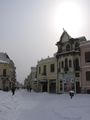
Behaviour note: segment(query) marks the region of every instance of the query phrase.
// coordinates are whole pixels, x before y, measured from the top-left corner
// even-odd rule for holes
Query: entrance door
[[[56,84],[54,83],[50,83],[50,91],[51,93],[55,93],[56,91]]]
[[[42,92],[47,92],[47,83],[44,83],[43,85]]]

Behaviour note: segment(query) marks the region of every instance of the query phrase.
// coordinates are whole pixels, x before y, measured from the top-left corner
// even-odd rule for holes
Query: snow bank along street
[[[75,95],[71,100],[70,97],[68,94],[60,94],[62,95],[57,94],[39,93],[32,92],[30,93],[24,90],[20,90],[15,92],[17,93],[13,96],[12,96],[11,92],[6,92],[0,91],[0,120],[90,120],[90,95],[88,94],[79,94]]]

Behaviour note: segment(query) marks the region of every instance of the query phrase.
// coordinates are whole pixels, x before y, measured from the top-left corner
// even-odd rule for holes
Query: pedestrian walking
[[[15,93],[16,87],[15,86],[15,82],[13,80],[11,83],[11,91],[13,96]]]
[[[70,90],[69,93],[71,100],[74,95],[74,91],[72,90]]]
[[[13,87],[11,88],[12,94],[13,96],[15,93],[15,87]]]

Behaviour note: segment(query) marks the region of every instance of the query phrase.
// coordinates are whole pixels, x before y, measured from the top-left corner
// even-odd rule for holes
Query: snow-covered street
[[[90,95],[86,94],[78,94],[73,97],[71,100],[68,94],[60,94],[62,95],[57,94],[39,93],[32,92],[30,93],[25,90],[20,90],[15,92],[17,93],[13,96],[12,96],[11,92],[6,92],[0,91],[0,120],[90,120]]]

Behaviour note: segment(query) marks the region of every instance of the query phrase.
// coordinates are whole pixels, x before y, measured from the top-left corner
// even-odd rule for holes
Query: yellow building
[[[15,70],[16,69],[13,62],[6,53],[0,53],[0,89],[3,90],[7,91],[11,88],[11,84],[14,83],[15,83],[16,79],[16,75]]]
[[[56,58],[54,57],[50,57],[49,59],[49,57],[45,59],[39,61],[37,65],[37,76],[38,86],[39,88],[38,89],[43,92],[56,92],[56,86],[57,72],[57,67]]]

